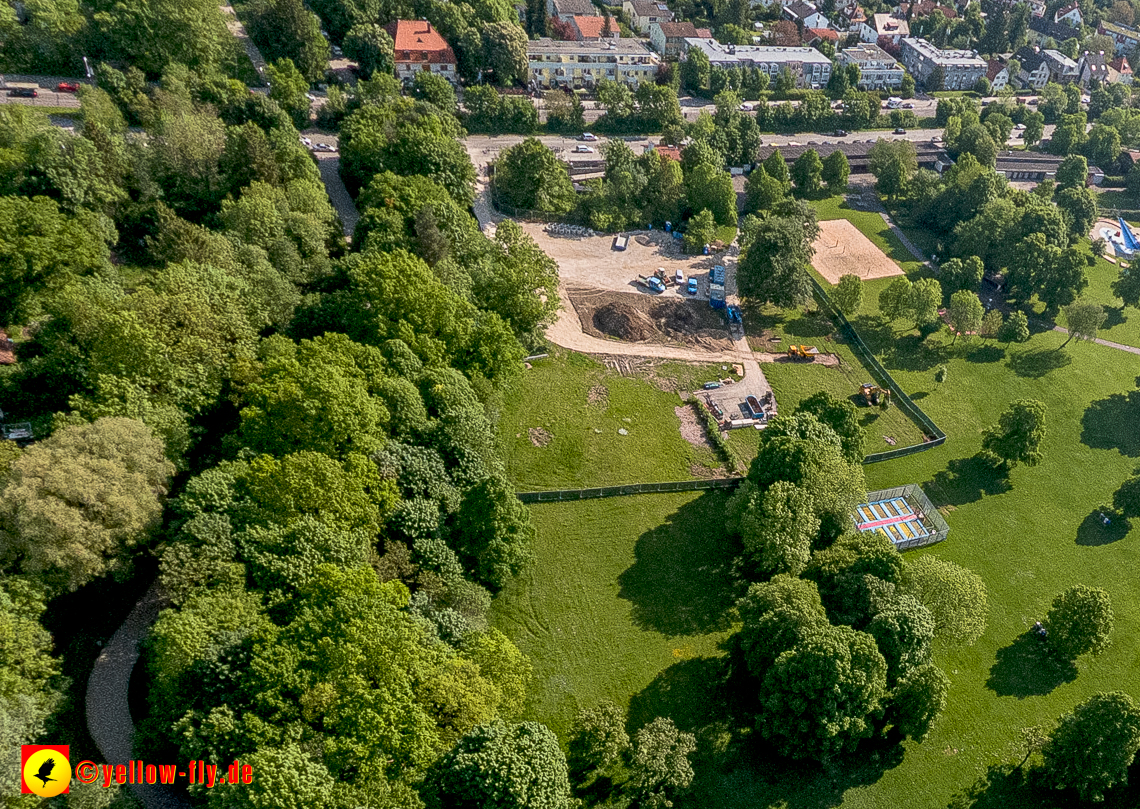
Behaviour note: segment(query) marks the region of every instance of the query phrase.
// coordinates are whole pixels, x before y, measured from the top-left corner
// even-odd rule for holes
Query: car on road
[[[312,148],[316,151],[325,152],[335,152],[337,148],[326,143],[318,143]]]
[[[691,277],[688,279],[687,290],[688,294],[692,295],[696,295],[698,291],[698,282],[696,277]]]
[[[1036,106],[1038,103],[1038,99],[1035,97],[1033,97],[1028,99],[1027,104]]]
[[[898,135],[902,135],[907,134],[907,129],[900,127],[893,130],[893,134]]]
[[[941,136],[936,135],[931,138],[931,144],[941,144],[943,140]]]
[[[753,103],[746,102],[739,105],[739,111],[745,112],[749,112],[753,111],[754,107]]]
[[[31,88],[11,88],[8,92],[8,96],[13,97],[34,98],[38,97],[38,90]]]
[[[579,139],[583,141],[590,142],[595,142],[599,139],[596,136],[590,133],[583,133]]]
[[[594,153],[596,149],[584,144],[580,144],[575,147],[574,152],[577,153]]]
[[[849,134],[846,130],[838,129],[833,134],[834,137],[845,137]]]
[[[67,82],[60,82],[57,86],[56,90],[59,92],[75,93],[79,91],[79,86],[77,83]]]

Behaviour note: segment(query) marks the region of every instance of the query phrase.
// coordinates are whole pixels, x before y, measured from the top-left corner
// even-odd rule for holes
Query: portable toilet
[[[664,225],[665,232],[667,233],[671,233],[672,231],[672,225],[671,221],[666,221]]]
[[[709,255],[710,253],[710,248],[709,244],[706,243],[703,247],[703,255]]]

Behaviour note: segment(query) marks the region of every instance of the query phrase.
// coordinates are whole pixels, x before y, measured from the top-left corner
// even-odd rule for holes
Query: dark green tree
[[[791,175],[798,192],[803,195],[813,195],[821,188],[823,164],[817,152],[813,149],[809,149],[796,159],[792,167]]]
[[[837,285],[830,293],[831,300],[842,313],[849,318],[855,316],[861,308],[864,294],[863,282],[859,276],[852,274],[846,274],[841,276]]]
[[[839,436],[844,457],[851,462],[860,462],[864,455],[864,445],[865,435],[860,419],[858,410],[849,399],[843,399],[826,391],[819,391],[800,402],[796,409],[796,413],[806,412],[815,415],[820,422],[828,426]]]
[[[746,595],[738,604],[742,626],[736,638],[750,672],[760,680],[780,655],[796,646],[810,634],[828,627],[827,614],[822,605],[817,587],[813,582],[785,574],[778,574],[769,581],[750,585]]]
[[[564,213],[570,211],[575,203],[575,194],[567,171],[551,150],[535,138],[528,138],[518,145],[503,151],[495,165],[494,185],[496,192],[503,201],[514,207],[551,213]]]
[[[842,193],[846,190],[850,171],[849,161],[844,153],[837,149],[826,157],[823,161],[822,172],[822,180],[826,183],[829,193],[833,195]]]
[[[927,663],[913,670],[899,681],[889,696],[887,707],[887,718],[904,737],[920,742],[924,740],[946,704],[950,683],[945,673],[932,663]]]
[[[659,717],[635,733],[630,765],[633,774],[628,784],[628,788],[640,805],[648,807],[672,807],[671,799],[689,788],[695,773],[688,758],[697,748],[695,737],[691,734],[679,731],[671,719]]]
[[[1121,692],[1099,693],[1076,706],[1072,712],[1063,715],[1042,751],[1044,776],[1055,788],[1075,790],[1083,801],[1102,800],[1107,789],[1126,780],[1128,770],[1140,745],[1140,709],[1129,695]]]
[[[1041,401],[1022,399],[1013,402],[1001,415],[997,424],[987,428],[983,435],[982,450],[1007,470],[1021,463],[1035,467],[1043,457],[1041,446],[1046,434],[1045,420],[1046,406]]]
[[[568,762],[571,773],[579,777],[594,771],[604,770],[617,762],[629,749],[630,739],[626,729],[626,718],[624,712],[613,703],[606,700],[593,708],[581,710],[577,715],[568,748]]]
[[[1050,649],[1063,659],[1072,660],[1085,653],[1098,655],[1106,649],[1109,644],[1114,624],[1114,616],[1109,595],[1105,590],[1081,585],[1074,585],[1056,597],[1044,622],[1048,630],[1046,640]]]
[[[984,582],[977,574],[952,562],[933,556],[924,556],[904,564],[901,586],[903,591],[916,597],[934,616],[936,634],[954,643],[972,645],[985,631],[988,618],[988,594]]]

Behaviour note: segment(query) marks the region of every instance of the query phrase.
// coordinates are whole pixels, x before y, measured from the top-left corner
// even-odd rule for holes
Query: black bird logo
[[[37,772],[33,777],[40,779],[45,788],[49,781],[54,781],[59,780],[49,777],[55,766],[55,758],[49,757],[41,764]]]

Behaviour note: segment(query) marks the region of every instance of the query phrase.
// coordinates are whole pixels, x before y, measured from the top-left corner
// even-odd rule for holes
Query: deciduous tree
[[[165,457],[163,443],[141,422],[123,418],[102,418],[91,424],[63,428],[47,439],[28,448],[10,465],[0,500],[0,548],[10,564],[17,562],[22,569],[64,588],[76,588],[105,573],[123,571],[134,548],[146,541],[162,514],[162,501],[174,469]]]
[[[864,455],[865,434],[860,419],[858,410],[849,399],[842,399],[826,391],[820,391],[802,400],[796,409],[795,413],[806,412],[815,415],[819,421],[832,429],[839,437],[844,458],[852,462],[860,462]]]
[[[890,720],[904,737],[920,742],[924,740],[946,704],[950,683],[949,679],[943,671],[932,663],[928,663],[913,670],[899,681],[889,696],[887,714]]]
[[[1083,585],[1073,585],[1055,598],[1045,621],[1048,632],[1046,639],[1049,648],[1063,659],[1072,660],[1085,653],[1099,655],[1109,644],[1114,624],[1114,616],[1108,591]]]
[[[837,285],[831,292],[830,296],[832,301],[843,314],[850,318],[858,313],[862,305],[864,292],[862,280],[858,275],[846,274],[841,276]]]
[[[833,195],[843,193],[846,189],[850,171],[849,161],[844,153],[837,149],[826,157],[823,161],[822,172],[822,179],[827,185],[828,191]]]
[[[1140,745],[1140,709],[1129,695],[1121,692],[1099,693],[1076,706],[1073,711],[1062,716],[1057,727],[1042,751],[1045,776],[1055,788],[1075,790],[1083,801],[1103,800],[1104,793],[1109,787],[1126,780],[1128,770]]]
[[[494,182],[496,192],[503,201],[514,207],[551,213],[564,213],[570,211],[575,203],[575,194],[566,170],[551,150],[535,138],[528,138],[516,146],[504,150],[496,164]]]
[[[658,717],[635,734],[630,766],[633,772],[628,787],[644,807],[668,807],[672,805],[671,798],[687,789],[693,780],[694,772],[688,757],[697,749],[695,737],[691,734],[679,731],[670,718]]]
[[[827,615],[814,582],[781,573],[766,582],[751,585],[738,606],[743,625],[736,638],[752,676],[762,679],[772,664],[781,654],[797,645],[809,634],[827,627]]]
[[[569,744],[568,761],[571,772],[580,776],[596,770],[603,770],[615,763],[629,749],[630,739],[626,729],[626,718],[624,712],[612,702],[606,701],[590,709],[583,709],[578,713]]]
[[[990,427],[984,432],[982,446],[983,450],[1007,469],[1013,468],[1019,463],[1035,467],[1043,457],[1041,446],[1046,434],[1045,418],[1046,406],[1041,401],[1022,399],[1013,402],[1001,415],[997,424]]]
[[[971,645],[985,632],[988,618],[988,595],[984,582],[977,574],[952,562],[933,556],[925,556],[903,564],[902,587],[904,591],[913,595],[929,609],[934,617],[936,634],[955,643]]]
[[[948,313],[950,325],[955,334],[954,341],[962,334],[978,333],[981,329],[984,313],[984,308],[976,293],[969,290],[960,290],[952,294]]]
[[[1079,300],[1063,308],[1069,335],[1062,347],[1074,338],[1085,341],[1095,340],[1098,331],[1103,324],[1107,316],[1103,308],[1100,304],[1087,300]]]

